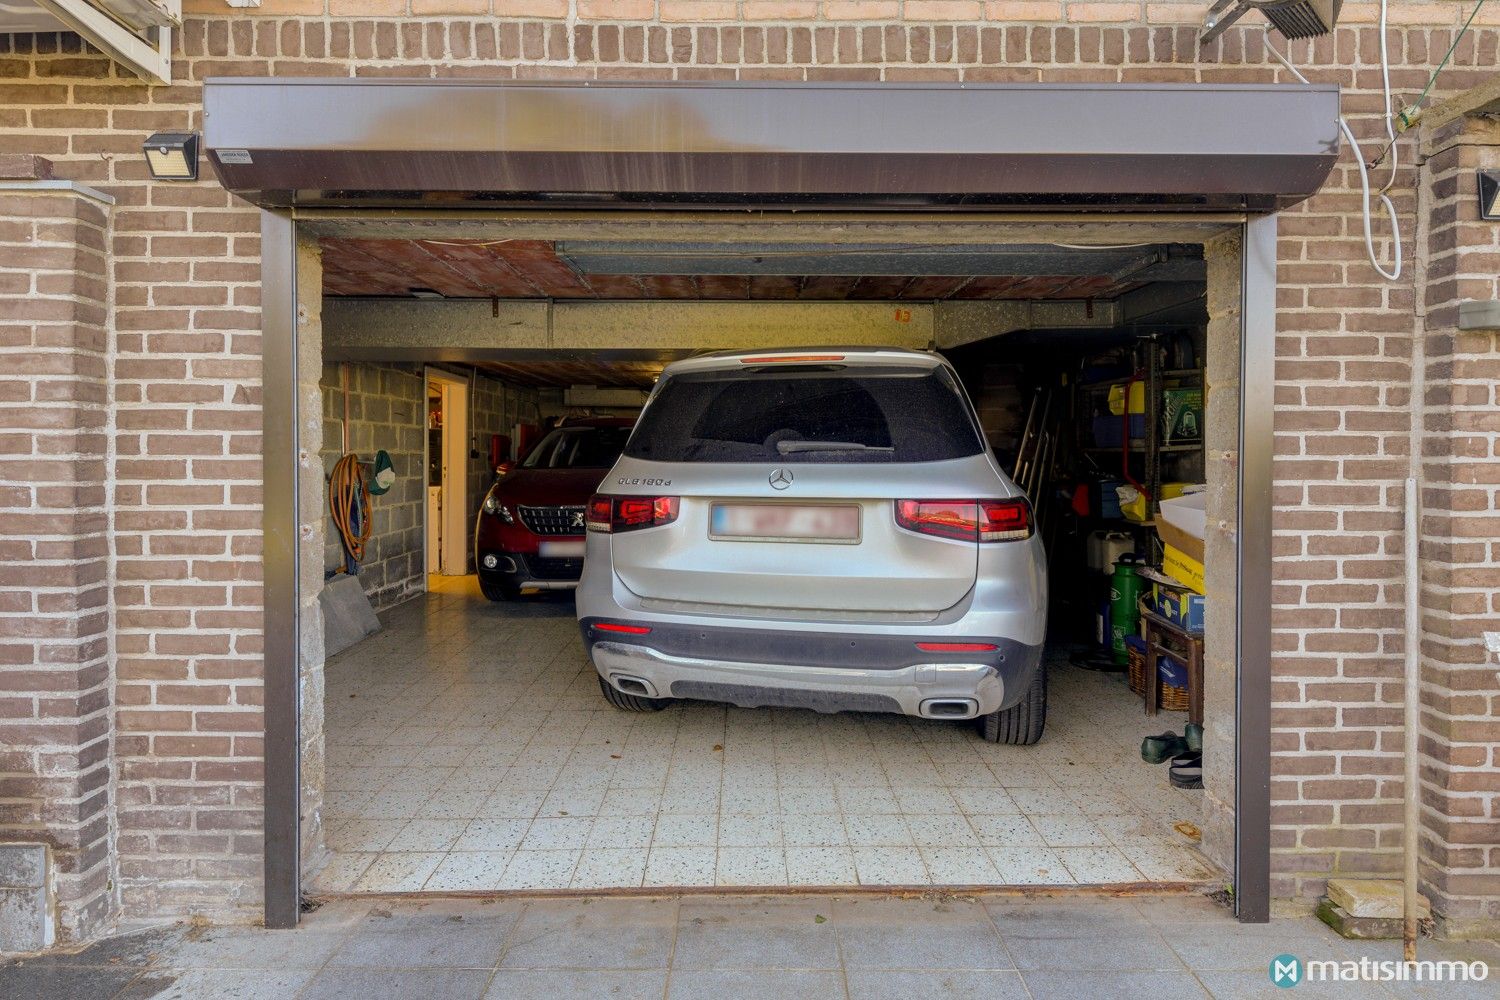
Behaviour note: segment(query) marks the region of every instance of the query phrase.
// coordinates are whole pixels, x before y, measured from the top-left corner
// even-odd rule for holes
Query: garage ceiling
[[[503,381],[518,385],[554,387],[584,386],[649,388],[666,365],[666,361],[621,360],[617,361],[547,361],[507,362],[485,361],[474,362],[475,367]]]
[[[327,237],[322,240],[325,293],[336,296],[569,299],[855,300],[995,300],[1111,298],[1151,281],[1200,279],[1203,265],[1196,249],[1172,245],[1127,246],[1086,251],[1050,246],[901,247],[798,244],[789,246],[621,243],[562,243],[529,239],[489,240],[360,239]]]

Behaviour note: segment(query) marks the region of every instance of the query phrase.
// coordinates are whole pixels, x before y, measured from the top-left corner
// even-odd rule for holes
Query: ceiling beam
[[[1015,331],[1110,329],[1123,323],[1121,303],[1105,300],[980,301],[923,303],[877,302],[630,300],[603,301],[471,300],[419,300],[327,298],[322,311],[324,351],[327,360],[440,360],[453,362],[565,360],[608,361],[672,359],[706,351],[748,348],[829,345],[951,349]]]
[[[322,310],[324,353],[329,360],[408,360],[426,358],[454,361],[537,360],[550,357],[585,360],[677,357],[705,351],[759,347],[821,345],[928,347],[934,340],[932,304],[864,302],[618,300],[614,301],[455,300],[441,301],[326,298]]]
[[[934,320],[935,346],[939,349],[956,348],[997,336],[1023,330],[1064,329],[1108,329],[1119,325],[1120,310],[1116,300],[1063,300],[942,301],[934,304]]]

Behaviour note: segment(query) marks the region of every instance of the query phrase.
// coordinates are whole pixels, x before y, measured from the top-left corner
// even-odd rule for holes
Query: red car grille
[[[569,536],[585,534],[586,528],[584,516],[585,508],[580,506],[518,506],[519,516],[524,526],[535,534],[545,536]]]

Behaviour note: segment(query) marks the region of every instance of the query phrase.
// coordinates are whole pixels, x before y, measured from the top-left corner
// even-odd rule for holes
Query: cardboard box
[[[1206,593],[1203,563],[1171,545],[1167,544],[1164,548],[1162,571],[1189,589],[1200,595]]]
[[[1204,561],[1204,543],[1202,539],[1193,537],[1162,518],[1158,518],[1156,525],[1157,532],[1165,547],[1173,548],[1197,562],[1201,566]]]
[[[1158,584],[1153,589],[1153,611],[1158,615],[1192,633],[1201,633],[1204,629],[1204,614],[1206,599],[1201,595],[1192,593],[1184,589]]]

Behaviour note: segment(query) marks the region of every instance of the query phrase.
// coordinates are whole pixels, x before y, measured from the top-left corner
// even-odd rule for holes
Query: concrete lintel
[[[1469,116],[1490,115],[1500,113],[1500,74],[1491,77],[1481,85],[1459,93],[1427,109],[1421,119],[1422,129],[1434,131],[1460,118]]]
[[[1458,326],[1459,330],[1491,330],[1500,332],[1500,300],[1467,300],[1459,303]]]
[[[113,196],[71,180],[46,178],[40,179],[10,179],[0,180],[0,191],[35,192],[67,192],[96,201],[107,206],[113,206],[116,200]]]
[[[941,349],[959,347],[995,336],[1026,329],[1107,329],[1120,324],[1120,308],[1115,300],[1055,300],[1003,301],[944,301],[933,304],[935,346]]]
[[[459,209],[352,214],[344,211],[298,209],[298,223],[321,236],[397,239],[475,239],[492,237],[498,232],[515,239],[578,240],[651,240],[659,242],[768,242],[857,244],[907,242],[926,245],[1013,244],[1105,245],[1135,243],[1204,243],[1222,233],[1236,231],[1243,216],[1205,213],[1188,218],[1122,213],[1105,216],[1081,216],[1076,213],[1002,213],[889,214],[819,213],[816,220],[796,213],[648,212],[495,209],[470,212]]]
[[[577,357],[639,356],[672,357],[706,351],[756,347],[838,344],[927,348],[934,340],[932,305],[921,303],[858,302],[796,302],[612,301],[560,302],[505,300],[416,301],[326,298],[323,315],[325,355],[330,359],[439,360],[463,361],[537,358],[560,353]]]

